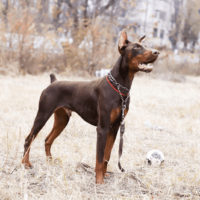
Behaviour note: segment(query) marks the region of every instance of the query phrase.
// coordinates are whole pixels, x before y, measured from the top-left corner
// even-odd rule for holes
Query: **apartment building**
[[[138,34],[139,36],[146,35],[147,35],[147,42],[153,45],[157,44],[158,46],[171,45],[169,38],[170,31],[175,25],[172,21],[172,17],[175,12],[174,1],[172,0],[137,0],[136,2],[136,6],[127,10],[125,18],[121,17],[120,18],[120,25],[125,25],[130,24],[134,27],[134,32]],[[152,38],[150,39],[148,41],[148,38]]]

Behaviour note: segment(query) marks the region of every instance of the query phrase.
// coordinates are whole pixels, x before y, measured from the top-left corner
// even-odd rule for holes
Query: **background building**
[[[175,0],[139,0],[141,1],[137,1],[136,5],[133,9],[131,8],[126,12],[125,16],[121,16],[120,19],[120,24],[126,26],[124,25],[130,24],[134,27],[134,32],[138,34],[139,36],[146,35],[150,38],[151,38],[151,42],[160,46],[166,45],[171,46],[171,44],[169,38],[169,34],[171,30],[175,25],[172,21],[172,18],[175,12],[174,1]]]

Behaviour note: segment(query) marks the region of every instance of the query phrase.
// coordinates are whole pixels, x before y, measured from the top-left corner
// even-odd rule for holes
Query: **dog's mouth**
[[[149,73],[150,72],[153,70],[153,64],[155,60],[151,60],[153,61],[147,62],[138,63],[138,69],[141,71]]]
[[[138,67],[140,71],[147,72],[151,72],[153,69],[153,64],[151,63],[146,63],[148,64],[144,63],[138,63]]]

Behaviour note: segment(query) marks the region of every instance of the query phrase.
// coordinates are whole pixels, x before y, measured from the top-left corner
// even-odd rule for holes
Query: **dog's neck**
[[[112,70],[111,69],[111,73],[117,82],[123,86],[129,89],[131,89],[132,81],[133,79],[134,78],[130,79],[129,74],[129,67],[127,63],[126,62],[124,57],[120,56],[116,63],[115,64]]]

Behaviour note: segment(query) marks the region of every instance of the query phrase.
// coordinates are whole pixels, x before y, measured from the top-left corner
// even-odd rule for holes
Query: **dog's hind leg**
[[[23,164],[25,164],[26,168],[31,167],[31,162],[30,164],[29,158],[30,146],[33,141],[36,137],[39,132],[45,124],[51,115],[52,115],[53,111],[53,109],[51,113],[51,111],[46,111],[48,112],[41,111],[39,110],[36,117],[32,128],[30,133],[26,139],[25,138],[24,153],[24,157],[22,161]]]
[[[35,119],[33,126],[30,133],[26,139],[25,138],[24,151],[24,157],[22,161],[23,164],[25,164],[26,168],[31,167],[31,163],[29,162],[29,158],[30,146],[33,141],[36,137],[39,132],[43,127],[47,121],[53,113],[57,106],[56,102],[57,102],[56,95],[51,95],[49,91],[44,90],[41,95],[39,103],[39,107],[38,112]],[[54,94],[53,91],[52,93]]]
[[[62,108],[59,108],[54,111],[54,125],[52,130],[48,136],[46,137],[45,142],[45,146],[46,156],[51,159],[51,146],[53,142],[60,134],[66,126],[68,124],[71,113],[71,112],[67,110]]]

